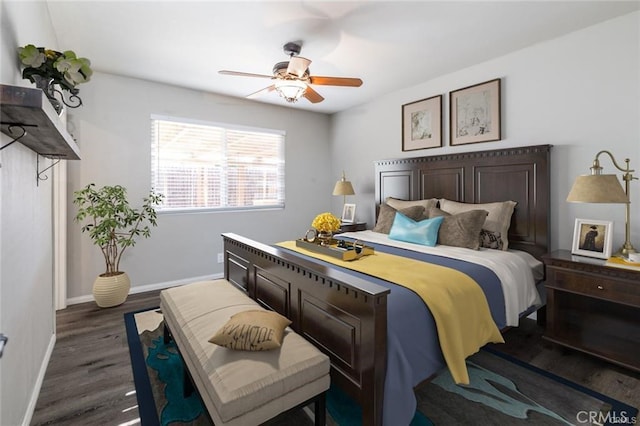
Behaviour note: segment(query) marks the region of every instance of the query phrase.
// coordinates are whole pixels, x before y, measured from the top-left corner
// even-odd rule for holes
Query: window
[[[153,189],[165,196],[163,204],[158,211],[236,210],[241,209],[284,208],[284,131],[248,128],[223,124],[192,121],[168,117],[152,116],[151,164]]]

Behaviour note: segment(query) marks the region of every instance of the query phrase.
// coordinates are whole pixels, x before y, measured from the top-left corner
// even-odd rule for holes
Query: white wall
[[[571,204],[565,200],[576,175],[588,173],[595,154],[602,149],[609,149],[621,165],[627,156],[640,177],[640,12],[635,12],[541,44],[390,94],[380,99],[332,116],[332,162],[334,175],[344,169],[354,184],[356,195],[348,200],[357,204],[356,219],[367,221],[370,227],[374,222],[374,161],[387,158],[397,158],[552,143],[551,188],[551,248],[571,249],[574,221],[576,217],[614,221],[613,250],[617,250],[624,240],[624,205]],[[502,78],[503,137],[501,141],[452,147],[448,145],[448,92],[495,78]],[[401,105],[439,94],[444,94],[444,147],[410,152],[401,152]],[[640,186],[636,179],[631,186],[632,208],[632,244],[640,250]],[[608,158],[600,157],[605,173],[619,173]],[[333,200],[333,209],[340,209],[342,200]]]
[[[0,425],[28,424],[33,411],[55,338],[54,333],[53,283],[52,272],[53,265],[52,194],[51,179],[36,186],[36,154],[18,142],[0,151],[0,331],[10,338],[0,363]],[[1,2],[0,7],[0,18],[1,24],[0,83],[33,87],[29,82],[21,78],[16,47],[30,43],[57,48],[46,5],[40,2]],[[0,146],[8,143],[12,139],[5,135],[0,135]]]
[[[330,208],[332,187],[337,178],[330,173],[329,156],[329,116],[227,97],[103,73],[95,73],[91,81],[80,88],[84,106],[69,112],[68,127],[80,146],[82,161],[69,162],[69,194],[74,191],[92,182],[100,185],[125,185],[134,206],[139,206],[150,188],[150,114],[156,114],[282,130],[286,131],[285,151],[286,167],[285,171],[286,203],[285,210],[188,214],[160,214],[157,227],[152,229],[151,238],[139,240],[135,247],[126,250],[120,267],[131,277],[133,291],[222,273],[222,264],[217,263],[217,253],[222,252],[221,232],[234,232],[267,243],[303,236],[315,215]],[[77,210],[69,203],[68,241],[69,245],[68,296],[71,302],[86,300],[96,276],[104,271],[104,261],[99,250],[71,219]]]
[[[221,265],[214,262],[221,249],[220,232],[237,232],[268,243],[301,236],[317,213],[329,209],[339,213],[343,201],[329,193],[344,169],[358,193],[347,201],[358,203],[357,218],[373,224],[373,162],[378,159],[548,143],[554,145],[552,157],[552,248],[570,247],[574,217],[615,220],[614,246],[621,244],[625,211],[622,206],[572,205],[564,201],[575,175],[586,173],[596,151],[609,148],[620,161],[628,156],[636,169],[640,171],[640,13],[635,13],[403,90],[328,118],[324,115],[271,106],[105,74],[96,73],[92,82],[80,87],[85,105],[69,114],[69,130],[79,142],[82,160],[69,163],[69,193],[89,183],[126,185],[133,200],[141,198],[149,190],[149,115],[153,113],[287,130],[286,208],[282,211],[162,215],[149,240],[142,240],[124,256],[123,265],[137,288],[222,272]],[[53,337],[51,187],[48,181],[35,186],[35,154],[18,144],[0,152],[0,330],[11,338],[0,364],[0,425],[28,422]],[[401,149],[400,105],[498,77],[503,78],[503,141],[403,153]],[[15,48],[28,43],[58,48],[44,2],[1,2],[0,83],[31,86],[20,78]],[[90,295],[92,282],[104,266],[99,252],[71,219],[76,209],[69,204],[69,270],[68,297],[80,299]],[[640,247],[640,190],[637,180],[632,183],[634,245]],[[445,95],[445,140],[447,140],[448,103]],[[607,171],[614,172],[607,158],[601,162]],[[7,143],[7,136],[1,135],[0,143]]]

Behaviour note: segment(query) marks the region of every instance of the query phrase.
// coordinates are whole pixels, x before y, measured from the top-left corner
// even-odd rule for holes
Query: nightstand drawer
[[[594,297],[635,306],[640,306],[640,283],[634,283],[594,276],[573,271],[567,271],[553,268],[549,268],[552,276],[548,286],[564,290],[582,294],[587,296]]]
[[[348,223],[342,222],[341,225],[339,232],[351,232],[362,231],[366,230],[366,222],[360,222]]]
[[[546,268],[547,307],[546,312],[547,323],[544,338],[555,343],[593,355],[608,361],[636,371],[640,371],[640,339],[640,272],[606,266],[604,261],[596,261],[573,255],[569,250],[558,250],[543,256]]]

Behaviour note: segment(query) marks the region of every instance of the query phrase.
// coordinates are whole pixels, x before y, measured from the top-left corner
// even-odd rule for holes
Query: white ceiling
[[[358,77],[365,81],[360,88],[313,86],[326,100],[314,105],[303,99],[295,104],[288,104],[273,92],[262,97],[259,101],[319,112],[333,113],[370,101],[389,92],[412,86],[444,74],[640,9],[640,1],[412,1],[143,1],[47,1],[60,50],[70,49],[91,60],[94,70],[165,83],[237,97],[244,97],[271,84],[269,79],[219,75],[218,71],[223,69],[270,75],[274,63],[289,59],[281,49],[285,42],[297,40],[304,42],[301,55],[311,60],[310,73],[316,76]]]

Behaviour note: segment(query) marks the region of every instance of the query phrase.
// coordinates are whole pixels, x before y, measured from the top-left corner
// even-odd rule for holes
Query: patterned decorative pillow
[[[383,202],[380,207],[375,227],[373,229],[374,232],[389,234],[395,218],[397,210]],[[417,205],[399,210],[404,215],[416,221],[424,218],[424,207]]]
[[[483,228],[480,233],[480,246],[484,248],[488,248],[492,249],[503,250],[503,242],[501,236],[499,232],[495,232],[489,231]]]
[[[420,219],[426,219],[428,210],[433,207],[437,207],[438,199],[434,198],[430,199],[416,200],[410,201],[402,200],[390,197],[386,197],[385,203],[396,210],[400,210],[415,206],[422,206],[424,209],[424,216]]]
[[[209,342],[224,347],[235,350],[254,351],[261,351],[275,349],[281,346],[284,335],[284,331],[287,326],[291,324],[290,320],[276,312],[264,310],[250,310],[237,313],[230,318],[228,322],[219,329],[214,336],[209,339]]]
[[[479,238],[482,227],[486,219],[488,212],[484,210],[472,210],[453,215],[447,212],[437,208],[430,208],[428,217],[432,218],[442,216],[444,219],[440,227],[438,235],[438,244],[458,247],[462,247],[477,250],[480,246],[480,242]]]
[[[508,232],[511,222],[511,218],[517,203],[513,201],[509,201],[488,203],[480,203],[476,204],[470,203],[462,203],[445,199],[440,199],[440,209],[455,214],[471,210],[480,209],[485,210],[489,213],[483,226],[486,230],[500,233],[501,239],[503,243],[503,250],[508,250]]]
[[[421,221],[415,221],[399,212],[397,212],[392,227],[389,233],[389,238],[395,240],[413,243],[432,247],[436,245],[438,234],[438,230],[444,218],[438,217],[431,219],[425,219]]]

